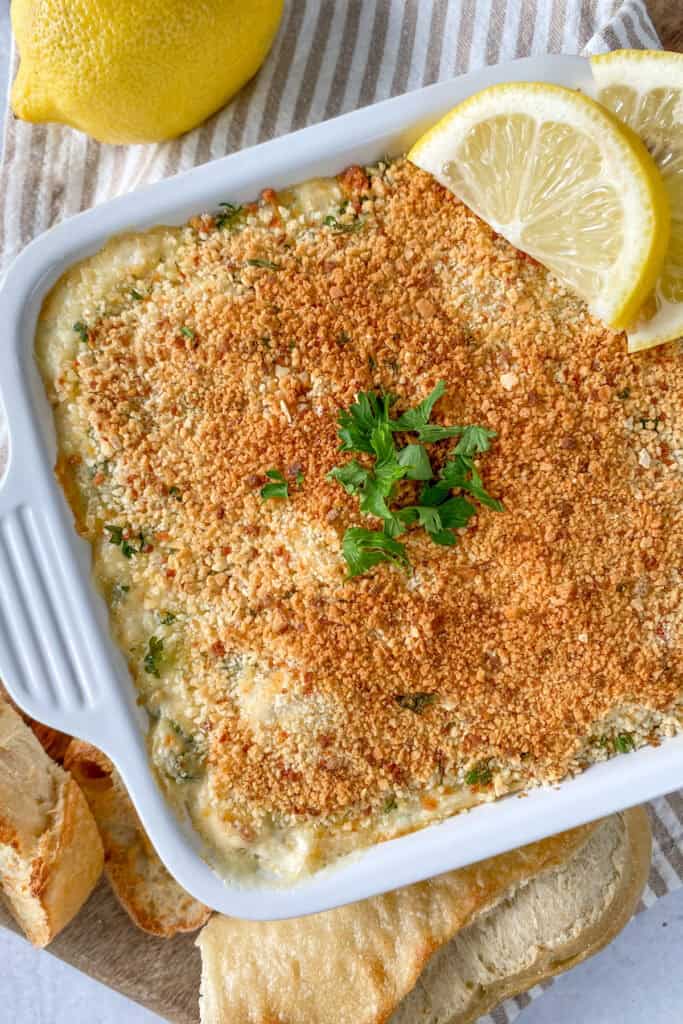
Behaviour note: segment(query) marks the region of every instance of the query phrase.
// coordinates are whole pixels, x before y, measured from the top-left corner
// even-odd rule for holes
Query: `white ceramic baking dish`
[[[589,62],[575,56],[527,59],[484,70],[364,109],[214,162],[90,210],[46,232],[24,250],[7,273],[0,294],[3,342],[0,348],[0,383],[10,430],[10,461],[0,488],[0,673],[16,703],[36,719],[96,744],[112,758],[121,773],[149,835],[168,869],[188,891],[211,907],[231,915],[260,919],[302,915],[366,897],[490,856],[669,791],[683,783],[683,736],[594,767],[561,786],[533,791],[525,800],[510,796],[412,834],[371,848],[290,888],[250,888],[219,878],[201,857],[201,842],[189,826],[184,828],[167,805],[150,770],[145,747],[146,715],[136,704],[134,687],[123,659],[110,637],[105,605],[90,582],[90,548],[76,536],[71,513],[53,476],[55,445],[52,417],[33,359],[34,327],[45,293],[69,265],[97,251],[112,234],[162,224],[180,224],[195,212],[214,209],[220,200],[249,201],[265,186],[279,188],[314,176],[334,174],[352,163],[370,163],[385,154],[400,154],[430,123],[460,100],[488,85],[509,80],[544,80],[592,92]]]

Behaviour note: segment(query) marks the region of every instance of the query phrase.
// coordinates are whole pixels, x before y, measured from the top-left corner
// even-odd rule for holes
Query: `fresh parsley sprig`
[[[429,423],[435,404],[445,393],[445,383],[440,380],[431,393],[413,409],[409,409],[393,420],[389,412],[396,399],[392,394],[373,392],[360,393],[348,410],[341,410],[338,417],[341,452],[356,452],[371,456],[374,464],[367,466],[355,459],[332,469],[328,475],[352,495],[358,497],[361,514],[375,516],[383,521],[383,532],[354,527],[348,529],[342,543],[342,552],[349,568],[349,577],[357,576],[385,560],[407,569],[409,565],[405,547],[397,539],[410,525],[420,525],[436,545],[453,546],[457,541],[456,530],[466,526],[477,509],[462,495],[453,495],[454,490],[464,491],[477,501],[497,511],[502,511],[502,503],[487,493],[473,458],[489,450],[494,431],[482,426],[442,426]],[[425,444],[457,436],[459,440],[449,460],[436,479]],[[424,483],[418,504],[396,508],[391,507],[397,483],[404,479]],[[419,443],[412,442],[397,450],[394,434],[398,434],[417,433]]]

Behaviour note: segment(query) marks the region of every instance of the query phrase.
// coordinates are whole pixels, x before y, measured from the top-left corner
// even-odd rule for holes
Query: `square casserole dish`
[[[508,850],[683,786],[683,736],[593,767],[559,786],[533,790],[524,801],[511,795],[354,855],[289,887],[251,887],[218,877],[202,857],[202,844],[194,830],[179,821],[156,784],[145,747],[147,722],[122,655],[110,636],[106,606],[91,581],[90,546],[76,535],[71,514],[53,473],[56,450],[52,416],[33,357],[36,321],[46,293],[70,265],[97,252],[112,234],[181,223],[198,212],[215,209],[220,200],[251,201],[265,186],[277,189],[315,177],[336,174],[351,163],[369,164],[386,154],[399,155],[439,116],[477,90],[504,81],[546,81],[592,92],[589,63],[580,57],[546,57],[523,60],[483,70],[402,96],[221,159],[90,210],[50,230],[27,246],[6,275],[0,294],[0,318],[5,332],[0,354],[0,385],[9,427],[9,463],[0,485],[0,674],[15,701],[33,718],[101,747],[117,765],[148,833],[167,868],[190,893],[218,911],[243,918],[272,919],[312,913],[405,885]]]

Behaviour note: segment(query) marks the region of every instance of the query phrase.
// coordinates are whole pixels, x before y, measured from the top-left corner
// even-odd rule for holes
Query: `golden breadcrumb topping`
[[[96,571],[111,605],[116,630],[149,711],[173,722],[162,740],[180,784],[202,778],[222,822],[233,822],[247,844],[266,823],[328,825],[385,813],[413,794],[425,807],[450,779],[486,787],[503,768],[525,781],[559,779],[613,741],[618,751],[648,738],[623,730],[608,741],[604,723],[628,708],[646,710],[651,736],[681,699],[683,521],[681,511],[683,353],[679,343],[628,356],[624,336],[607,329],[543,268],[504,242],[429,176],[402,160],[369,170],[350,169],[328,188],[324,211],[305,209],[296,193],[265,193],[260,203],[159,233],[152,261],[122,263],[105,297],[80,301],[69,354],[49,363],[57,305],[47,302],[38,348],[56,413],[60,442],[59,471],[83,531],[95,545]],[[390,390],[399,411],[422,400],[442,378],[448,389],[435,408],[434,422],[482,424],[498,434],[480,466],[487,490],[505,503],[501,514],[480,506],[454,548],[438,547],[418,528],[404,535],[413,573],[385,564],[349,581],[339,545],[348,525],[381,529],[327,473],[340,462],[337,415],[361,391]],[[289,499],[263,501],[259,493],[271,468],[287,477]],[[442,464],[454,444],[444,440],[429,451]],[[429,693],[423,703],[397,698]]]

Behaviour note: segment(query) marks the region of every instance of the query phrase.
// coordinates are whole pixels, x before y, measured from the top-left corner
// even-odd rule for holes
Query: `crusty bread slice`
[[[0,698],[0,889],[13,915],[33,944],[43,947],[71,920],[93,890],[103,868],[103,849],[95,822],[82,793],[72,778],[50,759],[29,727],[8,703]]]
[[[503,1000],[531,988],[543,980],[564,971],[599,951],[619,933],[633,914],[647,879],[651,857],[651,834],[647,814],[642,807],[606,819],[579,850],[563,864],[542,873],[502,899],[438,951],[425,968],[416,985],[390,1018],[390,1024],[472,1024]]]
[[[121,779],[111,761],[95,746],[73,739],[66,751],[64,763],[82,788],[98,826],[105,849],[105,871],[114,893],[135,924],[145,931],[160,937],[169,937],[181,932],[194,931],[206,922],[210,913],[208,908],[191,897],[168,873],[146,835]]]
[[[34,720],[24,713],[12,699],[0,680],[0,701],[4,701],[14,708],[23,720],[32,730],[45,750],[54,762],[55,761],[61,765],[71,737],[59,731],[44,725]]]
[[[250,922],[214,915],[197,939],[203,956],[200,1007],[202,1024],[220,1024],[231,1021],[267,1024],[277,1021],[307,1024],[371,1024],[386,1021],[402,999],[411,991],[431,955],[501,896],[542,871],[562,864],[583,844],[596,827],[586,826],[424,882],[307,918],[272,922]]]

